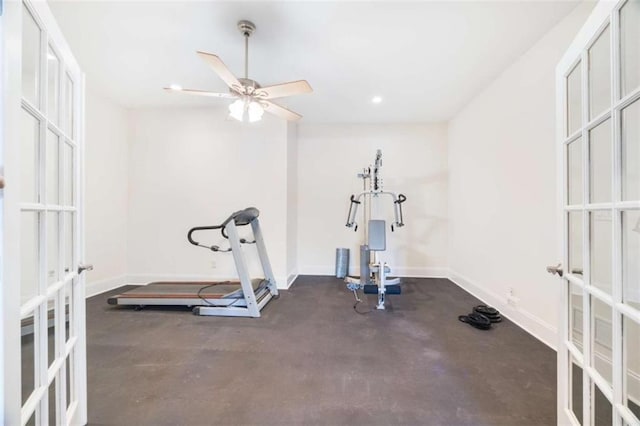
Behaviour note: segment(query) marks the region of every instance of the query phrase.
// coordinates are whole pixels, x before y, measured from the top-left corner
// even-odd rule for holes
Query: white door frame
[[[0,82],[0,123],[2,135],[0,150],[0,169],[5,181],[5,188],[0,191],[0,203],[2,219],[0,231],[2,238],[0,252],[0,299],[1,303],[0,330],[2,334],[0,355],[2,362],[0,394],[2,398],[0,409],[0,419],[6,424],[20,424],[20,393],[16,391],[16,383],[20,383],[20,313],[19,269],[15,266],[11,266],[12,260],[6,260],[11,253],[19,253],[19,227],[15,225],[20,221],[18,206],[19,189],[11,190],[18,175],[18,144],[7,142],[18,140],[19,109],[8,106],[20,103],[21,89],[19,73],[9,71],[20,68],[20,24],[14,17],[19,10],[19,4],[5,1],[3,5],[3,13],[0,17],[0,50],[2,57],[0,64],[2,75]]]
[[[640,425],[624,403],[624,390],[622,314],[640,324],[640,312],[622,303],[621,264],[621,224],[620,213],[622,209],[640,209],[640,201],[621,201],[619,188],[621,172],[620,136],[621,110],[640,98],[640,90],[635,90],[620,100],[620,53],[619,12],[626,0],[615,1],[603,0],[598,3],[556,68],[556,121],[557,161],[558,191],[557,195],[560,236],[558,250],[563,260],[564,271],[559,330],[558,361],[558,424],[580,425],[571,410],[571,378],[569,368],[571,357],[578,361],[583,370],[583,403],[582,418],[585,425],[593,424],[592,398],[588,396],[591,391],[591,382],[595,383],[612,405],[613,426],[621,426],[623,422],[630,425]],[[588,211],[612,212],[612,295],[590,285],[589,246],[589,228]],[[612,165],[612,202],[597,204],[589,201],[589,131],[609,119],[611,124]],[[611,102],[608,110],[591,119],[589,112],[588,51],[608,24],[610,39]],[[592,365],[593,348],[590,297],[606,301],[612,307],[612,385],[608,384]],[[582,171],[583,196],[582,205],[570,206],[566,194],[568,185],[566,152],[568,144],[581,138],[583,154]],[[582,126],[572,135],[567,135],[568,107],[566,76],[581,62]],[[574,274],[569,268],[568,239],[568,215],[569,211],[582,212],[583,274]],[[570,296],[571,283],[579,287],[583,293],[582,352],[571,342],[570,329]]]
[[[0,191],[1,242],[0,255],[0,423],[15,425],[24,424],[30,416],[24,416],[38,407],[40,414],[38,423],[48,422],[48,388],[56,378],[56,396],[57,412],[62,414],[56,419],[50,420],[66,424],[87,424],[85,286],[84,274],[78,274],[77,268],[84,260],[84,210],[83,206],[84,158],[84,99],[85,87],[84,76],[61,32],[46,2],[41,0],[6,0],[0,20],[1,87],[0,110],[0,173],[5,179],[5,188]],[[22,100],[22,24],[23,2],[27,5],[42,31],[40,58],[45,58],[49,43],[53,45],[60,60],[58,83],[62,82],[68,74],[73,77],[73,131],[56,130],[75,147],[71,150],[74,162],[73,179],[74,184],[73,207],[51,207],[37,202],[27,207],[20,197],[20,126],[23,108],[29,110]],[[24,209],[44,212],[48,211],[75,212],[74,239],[73,243],[75,254],[67,271],[57,284],[40,284],[38,300],[43,303],[34,303],[34,329],[40,328],[35,335],[42,349],[34,358],[40,388],[36,388],[31,398],[21,407],[21,317],[28,310],[25,305],[21,306],[20,252],[20,229],[21,213]],[[56,326],[58,330],[65,327],[65,302],[62,288],[73,287],[69,309],[72,313],[69,320],[73,335],[66,340],[63,333],[56,333],[56,337],[55,360],[49,365],[46,347],[48,323],[46,316],[48,299],[56,297]],[[70,377],[73,384],[67,382],[64,373],[69,352],[73,352]],[[40,91],[46,90],[46,62],[41,65]],[[66,401],[66,389],[69,385],[73,391],[69,409],[61,403]],[[46,111],[46,92],[40,95],[41,111]],[[33,110],[44,121],[48,116]],[[41,125],[40,138],[48,131]],[[56,125],[45,121],[50,129]],[[64,247],[60,237],[58,248]],[[63,97],[62,83],[59,98]],[[61,166],[58,177],[64,173]],[[59,159],[58,167],[64,163]],[[63,223],[60,216],[58,226]]]

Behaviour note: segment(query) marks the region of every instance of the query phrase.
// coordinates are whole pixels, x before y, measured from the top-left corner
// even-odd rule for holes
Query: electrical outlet
[[[516,307],[520,299],[515,296],[515,289],[512,287],[508,287],[507,290],[507,295],[506,300],[509,305],[513,307]]]
[[[212,269],[216,269],[217,268],[217,264],[215,260],[212,260],[211,263],[211,267]]]

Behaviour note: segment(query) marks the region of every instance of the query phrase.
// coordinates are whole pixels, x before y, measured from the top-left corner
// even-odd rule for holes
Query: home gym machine
[[[239,282],[224,281],[220,282],[156,282],[141,286],[108,299],[110,305],[131,305],[141,308],[147,305],[179,305],[192,307],[195,315],[205,315],[247,317],[260,317],[260,310],[273,298],[278,297],[278,291],[267,253],[258,219],[259,213],[258,209],[251,207],[233,213],[220,225],[195,227],[189,230],[186,238],[193,245],[217,252],[231,252],[239,278]],[[251,279],[242,247],[243,244],[255,244],[265,279]],[[216,245],[209,246],[194,240],[193,233],[209,230],[219,230],[224,238],[228,240],[230,247],[223,249]],[[239,236],[238,227],[252,225],[253,242]]]
[[[383,190],[383,184],[380,172],[382,165],[382,150],[377,151],[374,165],[366,168],[357,176],[363,180],[363,191],[357,195],[351,195],[349,211],[346,226],[357,231],[356,215],[359,206],[363,203],[363,221],[366,225],[364,231],[364,243],[360,247],[360,278],[346,277],[347,287],[353,291],[356,301],[360,302],[357,290],[362,289],[365,294],[378,294],[378,302],[376,308],[381,310],[385,309],[385,294],[401,294],[400,278],[389,278],[390,268],[383,260],[380,253],[386,250],[386,221],[371,218],[378,215],[378,206],[380,199],[384,196],[390,196],[393,202],[394,214],[394,221],[390,227],[392,232],[404,226],[402,205],[406,200],[405,195]]]

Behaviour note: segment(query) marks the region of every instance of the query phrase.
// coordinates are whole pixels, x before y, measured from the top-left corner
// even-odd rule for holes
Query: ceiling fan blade
[[[230,88],[239,92],[243,91],[243,86],[239,81],[218,56],[208,53],[200,51],[197,51],[197,55],[207,63]]]
[[[262,99],[272,99],[313,92],[313,90],[306,80],[299,80],[297,81],[289,82],[260,88],[255,91],[256,95]]]
[[[193,89],[177,89],[169,87],[166,87],[163,89],[169,92],[179,93],[183,93],[202,96],[229,99],[233,99],[238,97],[234,94],[228,93],[219,93],[201,90]]]
[[[291,121],[295,121],[301,119],[302,115],[294,112],[282,106],[269,101],[263,101],[261,103],[265,109],[265,111],[277,116],[285,119]]]

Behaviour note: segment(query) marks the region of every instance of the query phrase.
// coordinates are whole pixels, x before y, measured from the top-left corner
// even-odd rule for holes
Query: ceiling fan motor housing
[[[243,35],[248,37],[252,35],[256,28],[255,24],[250,21],[246,20],[242,20],[238,22],[237,26]]]

